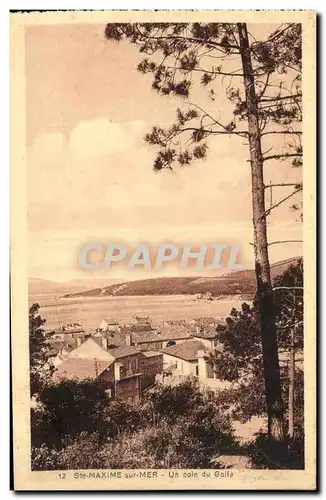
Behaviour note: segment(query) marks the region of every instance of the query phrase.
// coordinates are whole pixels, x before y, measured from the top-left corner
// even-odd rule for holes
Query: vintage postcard
[[[309,11],[48,11],[11,14],[11,285],[13,433],[14,489],[18,490],[316,490],[316,299],[315,295],[316,125],[316,13]]]

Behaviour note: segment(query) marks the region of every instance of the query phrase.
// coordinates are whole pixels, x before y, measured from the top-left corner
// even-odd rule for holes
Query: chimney
[[[107,350],[108,348],[108,339],[106,337],[102,336],[102,345],[103,349]]]
[[[125,335],[126,343],[129,346],[131,346],[132,342],[132,337],[130,333],[129,333]]]

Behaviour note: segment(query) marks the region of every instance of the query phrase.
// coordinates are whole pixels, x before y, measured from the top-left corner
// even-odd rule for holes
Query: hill
[[[111,285],[105,287],[92,289],[78,293],[73,293],[65,295],[65,297],[84,296],[84,297],[111,296],[161,295],[180,294],[197,294],[211,292],[214,296],[227,295],[253,295],[255,291],[255,277],[254,270],[246,270],[233,272],[217,277],[167,277],[146,279]],[[272,279],[283,273],[286,268],[290,265],[298,262],[299,257],[294,257],[271,265],[271,271]]]
[[[100,278],[80,279],[76,279],[63,282],[59,282],[38,278],[31,278],[28,279],[29,296],[42,295],[50,295],[55,294],[59,295],[66,294],[78,294],[81,292],[87,291],[96,287],[100,290],[105,286],[108,286],[108,281],[110,284],[121,283],[121,280],[109,280]]]

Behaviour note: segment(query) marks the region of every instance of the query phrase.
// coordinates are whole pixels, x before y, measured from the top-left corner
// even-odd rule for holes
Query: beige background
[[[11,251],[12,295],[12,340],[14,427],[14,469],[16,489],[201,489],[312,489],[315,484],[315,372],[316,368],[315,341],[315,14],[311,12],[207,12],[86,12],[29,14],[11,15],[11,81],[12,99],[11,103],[12,173],[12,228]],[[57,472],[30,472],[30,460],[28,360],[28,298],[27,276],[37,273],[38,261],[30,257],[46,252],[46,246],[38,246],[44,237],[38,233],[45,230],[41,227],[29,227],[34,218],[28,220],[26,208],[30,208],[27,189],[27,170],[34,145],[32,137],[26,136],[26,120],[27,105],[25,97],[26,68],[25,53],[26,33],[43,26],[50,30],[53,25],[95,25],[116,22],[155,21],[210,21],[262,23],[303,22],[303,78],[304,132],[303,136],[304,154],[303,182],[304,216],[304,238],[303,249],[305,272],[305,390],[306,460],[306,471],[233,471],[233,478],[184,479],[180,470],[180,478],[169,479],[165,470],[157,480],[125,480],[73,480],[73,471],[66,471],[66,479],[60,479]],[[55,252],[54,251],[48,277],[56,270]],[[54,237],[63,228],[51,228],[50,236]],[[72,277],[62,273],[61,280]],[[45,220],[51,223],[50,211]],[[35,100],[33,107],[38,108]]]

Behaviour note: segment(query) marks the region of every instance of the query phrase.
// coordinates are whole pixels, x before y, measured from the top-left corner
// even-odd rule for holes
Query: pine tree
[[[251,170],[251,181],[257,299],[263,348],[263,360],[269,435],[275,439],[282,441],[284,437],[283,414],[274,305],[269,263],[266,218],[278,206],[302,190],[302,184],[289,183],[285,186],[293,186],[293,191],[282,199],[266,208],[265,198],[266,188],[272,189],[286,184],[264,186],[263,165],[270,160],[291,161],[294,167],[300,166],[302,154],[300,122],[301,118],[301,26],[296,24],[287,24],[279,27],[263,41],[257,41],[248,31],[246,23],[233,24],[223,23],[139,23],[135,24],[107,24],[105,32],[107,39],[118,42],[126,38],[146,57],[137,65],[140,72],[153,75],[152,88],[162,96],[174,96],[182,99],[182,106],[177,109],[176,121],[167,130],[157,125],[144,137],[148,143],[158,148],[153,170],[172,169],[174,164],[185,166],[207,155],[209,143],[215,136],[232,134],[248,141]],[[228,119],[221,121],[216,104],[218,81],[225,87],[226,98],[234,105]],[[193,85],[200,85],[209,93],[212,107],[208,110],[190,101]],[[264,151],[266,137],[272,144],[272,136],[281,134],[292,139],[283,150]],[[227,115],[227,107],[222,111]],[[235,79],[238,83],[232,86]]]
[[[30,381],[31,395],[39,391],[40,385],[40,371],[46,360],[45,353],[46,349],[45,342],[46,339],[44,329],[43,327],[46,321],[46,320],[40,317],[39,310],[40,306],[36,302],[29,308],[29,347],[30,369]]]

